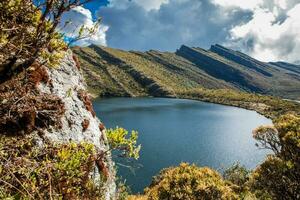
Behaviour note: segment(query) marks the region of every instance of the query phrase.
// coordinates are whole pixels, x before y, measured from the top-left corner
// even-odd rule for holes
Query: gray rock
[[[47,68],[50,81],[48,84],[40,83],[38,87],[43,92],[55,95],[61,98],[65,105],[65,113],[61,120],[63,126],[59,129],[50,126],[45,132],[45,137],[51,141],[57,143],[64,143],[72,141],[77,143],[86,142],[94,144],[98,153],[103,152],[108,150],[107,140],[105,135],[105,131],[101,131],[99,128],[100,120],[92,115],[92,113],[86,109],[86,106],[80,98],[80,91],[86,90],[86,85],[84,79],[76,65],[76,64],[73,58],[71,50],[68,50],[60,65],[56,68]],[[116,190],[114,164],[109,153],[106,154],[104,159],[106,166],[109,170],[109,176],[105,185],[106,194],[105,198],[106,200],[115,199]],[[99,182],[101,175],[95,164],[95,169],[92,175],[95,183]],[[83,131],[83,127],[82,124],[84,120],[88,120],[89,124],[86,130]]]

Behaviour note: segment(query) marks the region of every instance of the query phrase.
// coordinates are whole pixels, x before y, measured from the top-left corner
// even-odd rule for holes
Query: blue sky
[[[88,9],[92,12],[93,18],[94,18],[98,17],[96,15],[97,11],[101,8],[99,7],[104,7],[108,5],[110,3],[106,0],[95,0],[93,1],[92,1],[88,3],[85,6],[84,4],[84,8]]]
[[[298,62],[300,49],[300,0],[251,0],[247,1],[243,0],[95,0],[81,8],[77,8],[65,16],[74,20],[76,25],[85,24],[91,26],[96,17],[102,17],[103,21],[102,25],[97,34],[93,38],[82,41],[76,45],[87,45],[92,44],[103,45],[128,50],[139,50],[143,51],[153,49],[164,51],[174,51],[183,44],[197,47],[209,48],[211,44],[219,43],[231,48],[242,51],[258,59],[265,61],[275,61],[280,60],[292,62]],[[74,33],[74,29],[66,30],[69,34]]]

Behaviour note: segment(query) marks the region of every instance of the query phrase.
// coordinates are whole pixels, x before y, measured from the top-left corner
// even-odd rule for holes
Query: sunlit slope
[[[176,96],[177,93],[192,89],[201,88],[215,89],[228,88],[233,89],[234,87],[222,80],[219,80],[207,74],[191,62],[173,53],[166,53],[155,51],[143,52],[131,52],[99,46],[93,46],[81,48],[75,47],[73,50],[79,59],[86,79],[91,91],[96,94],[102,96]]]
[[[215,45],[211,46],[210,50],[205,50],[201,48],[183,46],[175,53],[189,60],[194,63],[208,74],[217,78],[225,81],[234,85],[242,90],[250,92],[279,96],[285,98],[299,99],[300,95],[300,74],[296,65],[290,65],[285,68],[276,66],[276,65],[259,61],[240,52],[228,49],[219,45]]]
[[[285,98],[296,99],[300,99],[300,75],[297,68],[292,65],[286,65],[283,67],[273,64],[261,62],[240,52],[228,49],[219,45],[213,45],[210,50],[206,50],[196,47],[192,47],[182,46],[174,53],[151,50],[146,52],[128,51],[92,45],[88,47],[76,47],[72,49],[79,59],[86,79],[91,92],[100,96],[176,96],[187,91],[203,89],[230,89],[249,92],[279,96]]]

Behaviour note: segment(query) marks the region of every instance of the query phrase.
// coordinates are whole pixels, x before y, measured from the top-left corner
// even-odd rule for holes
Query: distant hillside
[[[285,69],[292,72],[297,73],[299,74],[300,72],[300,65],[296,65],[284,62],[270,62],[270,64],[274,65],[281,68]]]
[[[93,45],[88,47],[74,47],[73,50],[79,59],[90,90],[94,94],[100,96],[173,96],[180,93],[194,89],[229,89],[266,94],[293,99],[300,99],[300,71],[299,66],[281,62],[275,63],[264,63],[248,56],[240,52],[228,49],[219,45],[213,45],[209,50],[193,47],[182,46],[174,53],[166,52],[162,52],[151,50],[146,52],[126,51]]]

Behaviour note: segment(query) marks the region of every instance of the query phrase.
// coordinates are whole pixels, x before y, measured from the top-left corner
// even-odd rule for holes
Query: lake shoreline
[[[229,92],[223,96],[221,95],[210,96],[206,96],[201,94],[192,93],[188,94],[170,95],[152,96],[148,95],[144,96],[134,96],[136,97],[128,96],[105,96],[101,97],[101,96],[94,95],[90,93],[93,99],[101,98],[105,99],[110,98],[124,97],[129,98],[161,98],[182,99],[193,100],[210,103],[241,108],[248,110],[255,111],[260,114],[269,119],[273,120],[277,118],[281,115],[291,112],[298,114],[300,114],[300,103],[296,101],[288,101],[284,99],[277,97],[266,96],[262,95],[247,93],[240,93],[243,95],[249,95],[247,100],[247,96],[242,98],[238,97],[231,97]]]
[[[107,97],[92,96],[93,100],[100,98],[101,99],[105,99],[122,98],[130,98],[135,99],[144,98],[148,98],[153,99],[151,98],[157,99],[161,98],[170,99],[178,99],[187,100],[191,100],[208,103],[219,105],[227,106],[232,107],[239,108],[251,111],[253,111],[257,112],[257,113],[262,115],[267,118],[272,120],[273,119],[269,116],[265,115],[264,114],[263,112],[259,112],[257,109],[248,107],[248,108],[232,104],[222,103],[220,103],[208,100],[202,100],[195,98],[178,97],[170,96],[138,96],[134,97],[128,96],[105,96]],[[296,101],[291,101],[294,102]],[[298,103],[297,101],[296,103]]]

